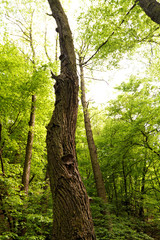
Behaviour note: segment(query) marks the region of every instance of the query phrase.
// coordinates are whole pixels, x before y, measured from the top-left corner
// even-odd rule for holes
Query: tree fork
[[[76,60],[71,31],[68,22],[68,20],[64,12],[59,0],[48,0],[52,13],[52,14],[56,21],[58,29],[61,55],[60,59],[61,61],[61,71],[59,76],[51,75],[57,81],[54,87],[56,97],[55,108],[50,122],[47,128],[47,136],[46,140],[47,144],[48,162],[51,187],[53,202],[53,240],[83,240],[96,240],[89,204],[89,200],[84,186],[78,171],[75,149],[75,134],[77,117],[78,103],[78,79],[76,67]]]

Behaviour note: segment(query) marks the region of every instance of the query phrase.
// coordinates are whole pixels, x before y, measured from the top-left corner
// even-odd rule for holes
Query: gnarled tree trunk
[[[54,18],[55,18],[57,25],[57,30],[59,33],[61,56],[60,55],[61,65],[61,72],[59,76],[51,75],[56,80],[55,89],[56,98],[55,107],[51,120],[47,128],[47,146],[49,170],[51,188],[53,199],[53,212],[54,216],[53,231],[53,240],[76,240],[80,239],[87,240],[94,240],[95,238],[92,219],[90,212],[88,196],[80,177],[77,166],[75,150],[75,133],[77,116],[78,102],[78,79],[76,69],[76,61],[72,37],[67,18],[63,10],[59,0],[48,0]]]
[[[160,24],[160,3],[155,0],[139,0],[139,3],[141,7],[148,16],[155,22],[159,24]]]

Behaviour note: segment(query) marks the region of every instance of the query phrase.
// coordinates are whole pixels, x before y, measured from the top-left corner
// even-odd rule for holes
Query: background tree
[[[104,184],[102,175],[98,161],[97,151],[96,148],[91,127],[91,123],[89,115],[88,106],[86,99],[85,90],[85,86],[84,73],[83,66],[82,66],[84,61],[82,57],[79,54],[80,77],[81,87],[81,100],[83,108],[84,119],[85,125],[86,134],[87,138],[88,146],[90,154],[94,176],[96,185],[97,193],[98,197],[100,197],[106,204],[107,202],[107,198]]]
[[[32,77],[31,72],[33,71],[32,64],[26,58],[14,45],[10,45],[8,41],[5,45],[1,45],[1,63],[0,67],[1,89],[1,95],[0,99],[1,103],[1,159],[3,164],[1,169],[0,178],[1,210],[0,210],[3,214],[1,216],[1,227],[0,231],[4,239],[8,232],[9,236],[18,236],[21,228],[20,222],[25,216],[27,219],[27,227],[31,230],[27,234],[34,235],[34,231],[31,222],[33,217],[40,212],[41,207],[38,204],[35,213],[32,209],[33,216],[31,213],[30,203],[33,201],[38,203],[44,191],[43,189],[38,189],[37,180],[42,187],[44,179],[46,168],[45,130],[45,126],[52,111],[47,110],[45,113],[44,102],[46,107],[51,110],[51,104],[53,100],[53,95],[50,87],[51,85],[51,81],[49,77],[49,72],[43,68],[40,67],[34,79],[37,83],[31,81]],[[34,193],[31,198],[25,199],[22,193],[20,193],[22,175],[24,162],[26,141],[27,137],[28,125],[30,110],[30,97],[33,92],[37,92],[37,122],[35,126],[35,141],[33,149],[33,163],[31,171],[31,177],[30,182],[31,186],[30,195],[34,191]],[[25,207],[27,203],[28,209],[24,211],[23,205]],[[45,90],[41,91],[42,86],[45,86]],[[44,217],[44,222],[49,220],[48,219]],[[38,224],[40,224],[40,219],[37,218]],[[38,197],[36,201],[35,198],[36,194]],[[40,195],[37,195],[36,191],[38,191]],[[49,98],[45,99],[47,94]]]

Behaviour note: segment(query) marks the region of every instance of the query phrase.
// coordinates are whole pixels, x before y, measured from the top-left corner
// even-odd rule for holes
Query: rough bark
[[[61,72],[59,76],[55,76],[52,72],[52,77],[56,80],[55,89],[56,98],[55,107],[51,120],[47,128],[47,140],[46,138],[47,146],[48,158],[50,181],[53,200],[53,212],[54,216],[53,229],[53,240],[76,240],[80,239],[87,240],[96,239],[94,232],[92,219],[89,206],[89,202],[87,194],[79,174],[77,166],[75,150],[75,133],[77,116],[78,102],[78,79],[76,69],[76,61],[72,37],[67,18],[63,10],[59,0],[48,0],[54,18],[55,18],[57,25],[57,32],[59,33],[59,37],[61,54],[60,58],[61,62]]]
[[[36,96],[34,95],[32,95],[31,111],[30,115],[29,128],[28,136],[26,149],[25,160],[23,172],[22,180],[23,188],[22,188],[28,195],[29,183],[30,173],[31,163],[32,151],[34,135],[35,116],[35,108]]]
[[[159,24],[160,24],[160,3],[155,0],[139,0],[139,4],[146,14],[155,22]]]
[[[79,57],[80,74],[81,86],[81,100],[83,108],[84,119],[86,135],[87,139],[88,146],[90,154],[90,158],[91,160],[94,177],[96,186],[97,194],[105,203],[107,203],[107,199],[105,187],[103,179],[102,174],[98,160],[97,150],[95,144],[92,131],[90,118],[88,109],[88,105],[86,101],[85,87],[84,74],[83,65],[83,61],[81,57]]]

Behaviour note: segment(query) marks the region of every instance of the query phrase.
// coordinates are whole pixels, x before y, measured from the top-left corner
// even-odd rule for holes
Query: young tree
[[[78,80],[76,66],[76,60],[71,31],[68,22],[67,18],[59,1],[60,0],[49,0],[50,7],[52,11],[52,14],[56,21],[57,25],[57,32],[59,33],[61,56],[60,55],[61,65],[61,71],[60,75],[56,76],[52,73],[52,77],[56,80],[55,89],[56,98],[55,107],[51,120],[47,128],[47,143],[48,159],[50,179],[53,202],[53,211],[54,215],[53,230],[53,239],[58,240],[95,239],[92,219],[90,210],[88,197],[78,171],[75,150],[75,133],[77,116],[78,102]]]
[[[102,174],[98,160],[98,158],[96,146],[93,138],[93,134],[91,126],[91,123],[89,115],[88,105],[86,99],[84,73],[83,65],[84,61],[82,57],[80,55],[79,58],[80,73],[81,91],[81,102],[82,102],[84,118],[85,128],[90,155],[94,177],[96,185],[97,194],[106,204],[107,202],[107,197],[104,183]]]
[[[23,186],[22,188],[25,192],[27,195],[28,193],[30,177],[31,161],[32,156],[32,152],[34,136],[35,119],[36,111],[36,94],[32,94],[31,101],[30,119],[29,124],[29,128],[27,140],[26,150],[24,166],[23,171],[22,182]],[[30,42],[29,43],[32,55],[31,57],[31,61],[33,65],[33,71],[35,71],[36,67],[35,57],[36,58],[35,50],[33,42],[33,16],[34,10],[31,14],[31,19],[29,28],[28,32],[27,29],[23,24],[19,23],[21,27],[22,31],[23,34],[24,32],[23,28],[26,30],[25,35],[26,41]]]

